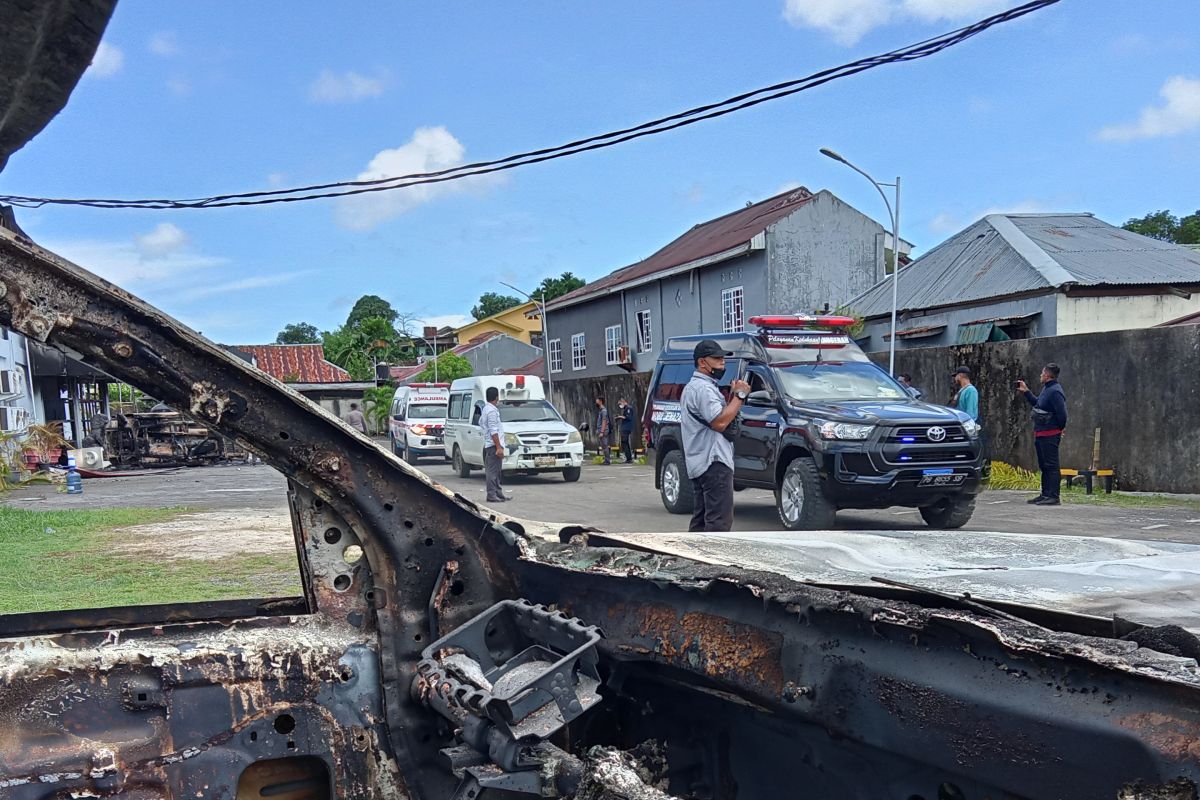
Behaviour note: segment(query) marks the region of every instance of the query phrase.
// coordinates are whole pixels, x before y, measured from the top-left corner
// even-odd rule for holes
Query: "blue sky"
[[[878,220],[886,213],[866,180],[816,152],[830,146],[883,180],[903,176],[901,234],[924,251],[988,211],[1090,211],[1114,223],[1164,207],[1185,214],[1200,208],[1200,35],[1193,0],[1067,0],[924,61],[886,67],[728,117],[607,150],[516,170],[497,178],[373,195],[355,202],[329,200],[246,209],[164,211],[19,208],[18,219],[35,240],[128,289],[219,342],[270,342],[285,323],[301,321],[332,329],[362,293],[380,294],[401,310],[438,323],[461,319],[484,291],[505,291],[499,280],[531,288],[547,275],[569,270],[590,280],[646,256],[693,225],[795,185],[828,189]],[[192,197],[394,173],[497,157],[620,127],[926,38],[1013,4],[987,0],[744,0],[740,2],[359,3],[337,8],[317,2],[171,3],[125,0],[118,7],[96,60],[61,114],[0,173],[0,192],[41,196]]]

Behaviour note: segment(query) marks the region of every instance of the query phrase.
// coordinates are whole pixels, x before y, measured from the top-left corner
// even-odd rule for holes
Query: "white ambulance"
[[[503,423],[506,454],[502,466],[504,472],[528,473],[561,471],[566,482],[578,481],[581,473],[584,447],[580,432],[565,421],[545,396],[541,381],[537,376],[517,375],[513,376],[483,376],[455,380],[451,386],[446,422],[444,448],[460,477],[468,477],[472,469],[482,469],[484,442],[479,422],[488,387],[499,389],[499,411]]]
[[[431,456],[444,457],[443,439],[450,385],[446,383],[420,383],[397,388],[391,405],[389,423],[389,436],[393,452],[411,464],[416,464],[419,458]]]

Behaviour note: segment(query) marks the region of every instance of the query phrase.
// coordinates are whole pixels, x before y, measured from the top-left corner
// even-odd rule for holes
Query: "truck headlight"
[[[427,433],[427,429],[424,425],[417,424],[410,426],[410,432],[417,436],[425,436]]]
[[[970,438],[976,438],[980,435],[981,427],[975,420],[967,420],[963,422],[963,429]]]
[[[852,440],[859,441],[867,439],[871,434],[875,426],[845,423],[814,421],[822,438],[829,440]]]
[[[507,433],[504,436],[504,440],[506,447],[516,447],[520,445],[520,441],[517,434]]]
[[[567,443],[570,444],[582,443],[582,437],[579,431],[573,429],[568,436]]]

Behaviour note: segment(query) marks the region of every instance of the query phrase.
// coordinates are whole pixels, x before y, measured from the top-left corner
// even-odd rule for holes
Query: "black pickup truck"
[[[873,363],[846,333],[849,317],[771,316],[750,319],[757,331],[671,338],[661,354],[652,379],[644,422],[646,435],[656,455],[655,480],[665,507],[672,513],[691,513],[693,506],[692,488],[685,471],[680,424],[680,396],[693,371],[692,350],[700,339],[713,338],[734,355],[728,359],[722,390],[738,375],[749,382],[752,390],[737,420],[735,444],[735,489],[762,488],[774,490],[781,521],[789,530],[831,528],[837,509],[859,508],[916,507],[931,528],[960,528],[971,519],[977,494],[985,487],[990,473],[978,425],[961,411],[916,400],[887,373]]]

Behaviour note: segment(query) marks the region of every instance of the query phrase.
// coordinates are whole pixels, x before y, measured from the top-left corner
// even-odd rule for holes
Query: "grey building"
[[[542,357],[542,350],[510,336],[492,330],[448,350],[439,350],[439,357],[449,351],[470,360],[475,376],[499,374],[527,364]],[[425,356],[417,365],[390,367],[389,377],[399,385],[407,385],[425,369]]]
[[[546,327],[550,367],[556,386],[561,382],[651,370],[666,339],[676,335],[742,330],[754,314],[801,313],[837,307],[884,278],[892,239],[882,226],[825,190],[814,193],[800,187],[698,225],[650,256],[548,303]],[[901,243],[902,261],[910,245]]]
[[[1186,247],[1145,237],[1103,222],[1090,214],[997,214],[984,217],[902,268],[898,276],[897,349],[961,344],[1151,327],[1200,310],[1200,253]],[[890,347],[891,279],[883,281],[849,302],[849,308],[866,319],[859,343],[868,351],[882,351]]]

